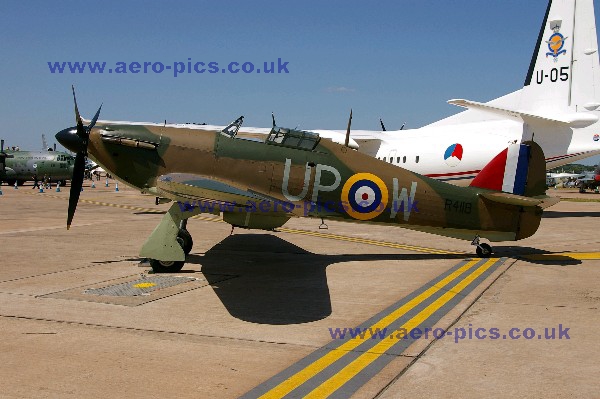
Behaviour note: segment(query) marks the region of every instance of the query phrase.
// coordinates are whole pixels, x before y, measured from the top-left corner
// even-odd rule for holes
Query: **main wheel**
[[[183,261],[163,261],[152,259],[150,259],[150,264],[152,268],[155,273],[172,273],[179,272],[182,268],[185,262]]]
[[[478,245],[476,249],[476,252],[479,257],[484,258],[488,258],[491,256],[492,252],[492,247],[485,243],[481,243],[483,244]]]
[[[191,234],[185,229],[180,229],[179,231],[176,239],[184,251],[186,255],[190,253],[193,246],[193,240]]]

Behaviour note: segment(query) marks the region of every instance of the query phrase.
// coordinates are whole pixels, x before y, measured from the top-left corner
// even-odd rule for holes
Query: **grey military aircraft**
[[[587,189],[593,190],[597,193],[599,192],[600,184],[600,162],[593,172],[588,172],[578,177],[578,187],[580,193],[585,193]]]
[[[9,185],[22,185],[27,181],[33,180],[35,174],[40,181],[45,176],[53,182],[60,182],[64,186],[67,180],[71,179],[73,173],[74,157],[67,153],[54,150],[51,148],[46,151],[24,151],[4,150],[4,140],[2,140],[2,147],[0,153],[0,183],[5,182]]]

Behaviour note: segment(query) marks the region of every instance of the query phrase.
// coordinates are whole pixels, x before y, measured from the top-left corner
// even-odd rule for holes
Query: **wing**
[[[159,176],[157,183],[157,190],[159,195],[177,201],[187,201],[191,200],[204,201],[212,201],[230,203],[234,203],[240,206],[248,201],[260,201],[265,199],[264,196],[239,189],[221,182],[201,176],[192,174],[176,173]]]
[[[223,214],[224,221],[238,227],[255,228],[269,230],[282,226],[293,216],[297,216],[296,210],[288,205],[284,206],[282,202],[276,199],[256,192],[246,191],[212,179],[192,174],[173,173],[160,176],[157,182],[157,192],[159,196],[178,201],[182,212],[187,211],[201,213]]]

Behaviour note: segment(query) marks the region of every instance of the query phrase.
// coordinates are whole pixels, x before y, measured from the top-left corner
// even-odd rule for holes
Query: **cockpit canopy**
[[[276,145],[293,148],[308,150],[313,150],[318,144],[320,140],[320,137],[318,133],[297,130],[274,126],[270,132],[265,142],[271,145]]]

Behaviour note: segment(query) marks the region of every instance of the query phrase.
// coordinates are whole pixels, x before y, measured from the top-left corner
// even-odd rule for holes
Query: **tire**
[[[182,268],[185,262],[183,261],[162,261],[153,259],[149,259],[152,268],[155,273],[172,273],[179,272]],[[188,231],[184,229],[179,229],[178,235],[176,239],[179,244],[182,248],[185,254],[188,255],[191,250],[193,246],[193,241],[191,235]]]
[[[180,229],[176,239],[184,251],[184,252],[187,256],[191,251],[193,246],[193,240],[191,234],[185,229]]]
[[[476,251],[477,255],[482,258],[488,258],[492,255],[492,250],[491,246],[485,243],[483,243],[478,246],[477,245]]]
[[[152,268],[155,273],[174,273],[179,272],[182,268],[185,262],[183,261],[163,261],[152,259],[150,259],[150,264]]]

